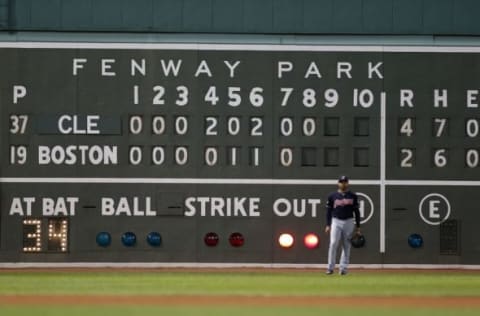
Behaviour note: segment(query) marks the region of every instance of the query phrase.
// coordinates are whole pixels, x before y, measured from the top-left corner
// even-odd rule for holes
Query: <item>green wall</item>
[[[70,31],[93,32],[144,32],[177,33],[236,33],[259,34],[340,34],[455,35],[480,35],[480,1],[476,0],[0,0],[0,30],[9,31]]]

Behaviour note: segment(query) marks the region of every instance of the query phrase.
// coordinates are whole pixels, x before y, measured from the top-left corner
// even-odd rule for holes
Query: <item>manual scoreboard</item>
[[[352,254],[354,263],[447,263],[470,264],[480,262],[480,249],[469,236],[475,232],[480,198],[480,49],[465,47],[417,47],[170,44],[43,43],[2,43],[0,50],[0,202],[0,262],[180,262],[325,263],[329,239],[324,233],[326,196],[336,188],[336,178],[345,174],[351,178],[352,189],[359,194],[363,230],[368,244]]]

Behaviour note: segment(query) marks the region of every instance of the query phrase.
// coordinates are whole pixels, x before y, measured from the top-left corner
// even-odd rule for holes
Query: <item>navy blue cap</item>
[[[343,175],[338,179],[338,182],[349,182],[349,178],[347,176]]]

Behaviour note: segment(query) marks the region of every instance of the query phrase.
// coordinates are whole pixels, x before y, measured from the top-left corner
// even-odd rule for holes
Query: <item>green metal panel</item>
[[[103,29],[122,29],[123,20],[122,17],[122,7],[117,0],[96,0],[92,2],[93,4],[92,10],[93,16],[92,26],[91,27]]]
[[[181,29],[182,25],[182,9],[183,5],[182,1],[174,0],[159,0],[157,1],[153,1],[153,28],[156,30],[162,30],[165,32],[174,32]]]
[[[418,34],[422,33],[422,10],[423,2],[416,0],[394,0],[393,7],[393,19],[394,33],[406,34],[410,34],[414,33]]]
[[[332,23],[333,11],[333,0],[304,0],[304,19],[303,28],[304,32],[309,33],[329,33],[333,31]]]
[[[352,29],[362,30],[362,0],[334,0],[333,23],[333,27],[336,33],[350,33]]]
[[[5,28],[8,27],[9,19],[9,11],[8,0],[0,0],[0,28],[5,27]]]
[[[424,32],[428,34],[429,32],[434,33],[452,33],[453,22],[452,15],[453,10],[454,6],[454,0],[424,0],[424,15],[423,20]]]
[[[241,33],[243,24],[243,1],[233,0],[213,0],[213,32],[226,32]],[[224,13],[229,11],[236,12],[236,14],[230,15]]]
[[[201,32],[212,32],[212,0],[183,0],[183,26],[182,31],[187,32],[197,32],[201,29]]]
[[[295,0],[276,0],[273,4],[273,27],[275,33],[296,33],[301,32],[302,28],[303,14],[303,2]]]
[[[123,23],[123,27],[132,30],[150,30],[152,27],[153,14],[152,10],[153,4],[151,0],[135,0],[135,6],[131,5],[132,1],[128,0],[122,0]]]
[[[255,0],[244,0],[244,33],[273,33],[273,15],[272,11],[273,1],[271,0],[265,0],[261,1]]]
[[[363,0],[363,29],[364,33],[389,34],[393,29],[393,0]],[[379,14],[380,11],[383,14]]]
[[[454,1],[454,11],[453,15],[454,27],[454,33],[467,34],[476,35],[480,34],[480,20],[478,16],[480,9],[480,1],[474,0],[464,0],[460,1]]]
[[[31,0],[24,0],[20,1],[19,0],[12,2],[14,3],[9,5],[13,5],[15,14],[15,23],[16,29],[20,30],[21,29],[31,29]]]
[[[31,1],[31,24],[41,28],[52,29],[56,29],[60,28],[61,24],[61,12],[60,8],[61,0],[47,0],[43,1]]]
[[[62,3],[61,10],[62,27],[66,29],[84,29],[89,27],[92,23],[92,0],[85,0],[81,1],[73,0],[63,0]]]
[[[280,34],[333,35],[343,34],[360,35],[443,35],[462,36],[480,35],[480,20],[477,16],[480,11],[480,1],[472,0],[284,0],[123,0],[1,0],[0,5],[0,30],[20,31],[91,32],[202,33]]]

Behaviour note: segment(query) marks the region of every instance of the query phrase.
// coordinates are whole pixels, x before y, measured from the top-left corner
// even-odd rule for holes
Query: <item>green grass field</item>
[[[319,271],[302,271],[278,272],[269,270],[254,272],[206,272],[199,270],[198,272],[172,271],[145,272],[103,271],[81,272],[22,272],[16,271],[0,273],[0,296],[37,295],[73,295],[144,296],[206,295],[219,296],[305,296],[338,297],[368,296],[377,297],[472,297],[480,299],[480,272],[374,272],[354,271],[348,276],[325,276]],[[406,315],[410,316],[423,315],[480,315],[480,307],[438,308],[434,306],[423,307],[413,306],[398,306],[394,308],[387,306],[352,306],[348,304],[344,306],[289,306],[252,306],[214,304],[197,306],[185,305],[128,305],[124,306],[106,305],[65,304],[54,299],[42,305],[0,304],[0,315],[86,315],[90,316],[103,315],[221,315],[293,315],[297,316],[327,314],[338,316],[345,315]]]

